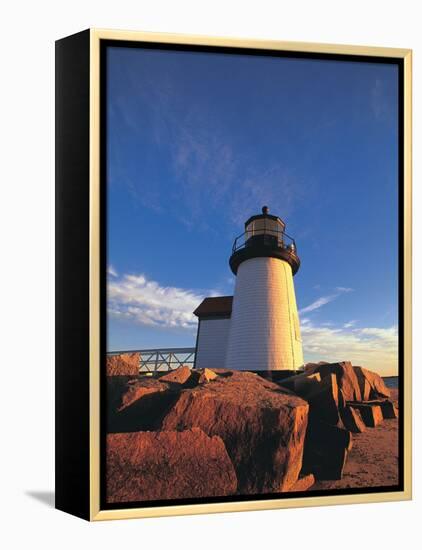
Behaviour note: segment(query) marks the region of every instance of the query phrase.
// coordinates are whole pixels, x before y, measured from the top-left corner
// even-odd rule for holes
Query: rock
[[[289,492],[300,492],[307,491],[315,482],[315,478],[313,474],[309,474],[304,476],[299,477],[298,481],[290,488]]]
[[[160,381],[163,382],[176,383],[182,385],[186,383],[189,379],[191,375],[191,370],[187,365],[182,365],[176,369],[160,377]]]
[[[353,408],[349,406],[345,406],[340,412],[342,422],[344,427],[351,432],[356,433],[361,433],[365,431],[366,427],[361,415],[358,409]]]
[[[325,361],[321,361],[317,363],[314,363],[310,362],[304,365],[304,371],[307,372],[311,371],[316,367],[317,367],[321,365],[329,364],[329,363]]]
[[[356,373],[350,362],[346,361],[345,362],[333,363],[324,363],[311,366],[305,370],[309,374],[320,373],[321,377],[323,378],[332,374],[335,374],[337,379],[338,388],[342,390],[344,397],[346,401],[361,401],[361,391]]]
[[[139,375],[134,375],[130,376],[106,376],[106,391],[107,407],[107,411],[111,412],[115,412],[121,407],[122,401],[122,397],[127,391],[130,384],[137,381],[139,379]]]
[[[381,423],[383,419],[382,411],[380,405],[374,403],[352,402],[348,404],[353,408],[359,411],[364,422],[367,427],[374,427]]]
[[[365,403],[353,403],[352,406],[366,405],[373,408],[379,406],[381,410],[382,415],[382,419],[393,419],[398,418],[398,410],[394,402],[388,399],[380,399],[376,400],[372,400]],[[378,423],[381,421],[378,417]]]
[[[278,381],[279,385],[280,385],[289,389],[301,396],[305,395],[315,388],[316,383],[321,382],[321,375],[318,373],[313,374],[301,373],[302,374],[295,375],[282,380]]]
[[[393,402],[389,400],[384,400],[380,402],[379,403],[379,404],[381,408],[383,419],[393,419],[398,418],[398,410]]]
[[[375,399],[382,397],[388,398],[391,397],[391,393],[389,389],[385,384],[382,378],[378,374],[374,372],[359,366],[352,367],[353,368],[358,378],[359,382],[362,388],[362,380],[367,380],[370,386],[370,393],[368,398],[362,400]]]
[[[111,434],[107,435],[106,498],[108,503],[140,502],[159,500],[219,497],[236,493],[237,483],[234,469],[221,438],[217,436],[209,437],[200,429],[194,428],[180,432],[139,432],[127,434]]]
[[[321,382],[321,376],[319,372],[314,374],[309,374],[297,376],[294,382],[294,390],[297,391],[305,392],[315,387],[315,382]]]
[[[117,376],[138,375],[140,366],[140,355],[137,351],[133,353],[127,353],[116,355],[108,355],[106,361],[106,376]]]
[[[370,397],[371,386],[368,379],[365,376],[361,367],[356,367],[354,366],[353,368],[356,374],[358,381],[361,393],[361,399],[364,401],[368,401]]]
[[[209,369],[208,368],[204,368],[200,373],[198,381],[199,385],[200,384],[209,382],[217,378],[218,376],[216,373]]]
[[[350,432],[341,428],[327,424],[317,420],[311,420],[309,423],[305,441],[305,449],[304,453],[302,475],[313,473],[316,480],[330,480],[341,479],[348,452],[352,446],[352,437]]]
[[[336,425],[340,422],[339,408],[344,406],[343,399],[339,400],[339,391],[335,374],[326,375],[322,379],[320,373],[308,374],[304,374],[298,375],[279,382],[280,386],[286,386],[309,403],[310,407],[309,416],[329,424]]]
[[[159,429],[163,418],[178,398],[181,388],[174,387],[153,378],[117,377],[107,377],[107,408],[106,421],[108,433],[153,430]]]
[[[320,382],[316,381],[313,389],[307,392],[305,399],[310,404],[310,417],[315,418],[323,422],[336,426],[340,422],[339,405],[339,393],[336,376],[332,374],[329,376],[325,376]]]
[[[194,427],[199,427],[210,436],[218,435],[222,438],[235,468],[238,480],[238,494],[254,494],[287,491],[296,483],[301,467],[308,412],[308,404],[297,396],[292,395],[275,384],[249,372],[232,371],[230,375],[220,376],[210,384],[202,384],[193,389],[186,389],[182,391],[179,399],[163,420],[163,430],[182,430]]]
[[[129,381],[126,386],[126,390],[122,393],[120,406],[116,409],[120,412],[132,404],[139,399],[147,395],[151,395],[158,392],[162,392],[168,390],[168,385],[165,384],[154,378],[141,378],[141,379]]]
[[[282,383],[282,381],[286,379],[291,378],[294,371],[288,370],[252,370],[248,371],[258,375],[272,382],[277,383]]]

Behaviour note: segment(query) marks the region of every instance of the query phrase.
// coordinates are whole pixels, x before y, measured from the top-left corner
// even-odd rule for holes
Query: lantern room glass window
[[[246,227],[246,238],[248,239],[255,236],[262,235],[270,235],[277,238],[277,240],[281,245],[283,242],[283,236],[284,226],[280,220],[276,220],[271,218],[261,217],[263,218],[258,218],[250,222]]]

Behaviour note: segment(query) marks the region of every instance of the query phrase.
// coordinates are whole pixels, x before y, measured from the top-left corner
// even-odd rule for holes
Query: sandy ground
[[[353,446],[348,456],[342,479],[337,481],[324,481],[318,482],[309,490],[338,489],[358,487],[367,487],[388,486],[398,484],[398,419],[385,420],[375,428],[367,428],[366,432],[359,434],[353,434]],[[397,390],[392,390],[392,399],[397,400]]]

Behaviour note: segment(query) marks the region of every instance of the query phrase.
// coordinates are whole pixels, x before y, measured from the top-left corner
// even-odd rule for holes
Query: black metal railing
[[[288,250],[295,255],[297,254],[296,241],[285,232],[266,228],[261,229],[257,229],[247,230],[236,238],[233,244],[232,253],[249,246],[263,246],[273,248],[279,248]]]

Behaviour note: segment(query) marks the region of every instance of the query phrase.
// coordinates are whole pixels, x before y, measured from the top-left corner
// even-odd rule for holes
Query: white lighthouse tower
[[[264,206],[260,215],[253,216],[246,221],[244,233],[235,240],[229,265],[236,276],[236,282],[233,300],[225,366],[229,369],[248,370],[295,370],[303,365],[303,355],[298,314],[293,279],[299,268],[300,262],[296,249],[295,241],[285,233],[285,223],[278,217],[269,214],[268,207]]]

